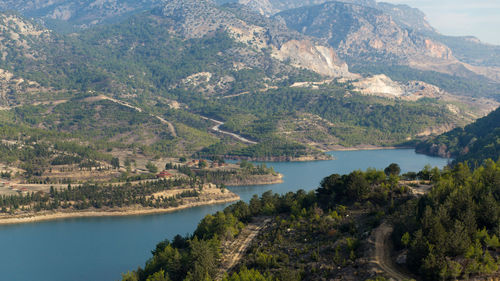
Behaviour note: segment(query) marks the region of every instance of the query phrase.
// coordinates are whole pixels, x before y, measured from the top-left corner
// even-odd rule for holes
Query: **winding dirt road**
[[[400,271],[395,264],[391,256],[392,244],[390,241],[390,236],[393,230],[393,226],[384,221],[375,231],[375,254],[373,262],[379,266],[388,276],[396,280],[414,280],[414,277]]]
[[[134,106],[126,102],[109,97],[108,96],[100,95],[99,98],[103,100],[108,100],[126,107],[133,109],[138,112],[144,112],[141,108]],[[173,137],[177,137],[176,131],[175,128],[172,123],[159,116],[153,114],[149,114],[150,116],[155,118],[168,127],[169,131]]]
[[[220,121],[206,117],[202,116],[200,116],[202,119],[211,121],[211,122],[215,123],[215,126],[210,129],[214,131],[216,131],[214,132],[225,134],[230,136],[236,139],[245,143],[252,144],[257,144],[257,142],[252,141],[242,136],[235,133],[230,132],[222,130],[219,128],[225,123]]]

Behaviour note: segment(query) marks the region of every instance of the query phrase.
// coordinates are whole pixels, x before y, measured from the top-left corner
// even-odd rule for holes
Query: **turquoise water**
[[[158,242],[166,238],[171,239],[174,235],[192,233],[201,218],[207,214],[222,210],[227,204],[193,208],[166,214],[125,217],[82,218],[18,225],[0,226],[0,280],[44,281],[91,280],[95,281],[120,279],[120,274],[141,265],[151,256],[150,252]],[[349,151],[336,152],[332,153],[336,159],[331,161],[266,163],[284,175],[284,183],[275,185],[257,186],[230,187],[231,190],[239,194],[243,200],[248,201],[253,194],[260,194],[268,190],[272,190],[277,193],[284,193],[300,189],[309,190],[315,189],[322,178],[333,173],[343,174],[354,170],[372,167],[382,169],[392,163],[399,163],[403,172],[421,170],[426,164],[441,167],[447,164],[448,160],[416,154],[410,149],[395,150]]]

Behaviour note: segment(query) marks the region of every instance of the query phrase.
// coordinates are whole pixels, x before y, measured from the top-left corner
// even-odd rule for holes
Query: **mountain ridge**
[[[38,117],[34,112],[44,111],[50,102],[73,100],[72,95],[102,95],[122,101],[171,123],[178,137],[161,132],[141,147],[149,155],[159,154],[170,155],[176,151],[181,155],[268,157],[303,156],[308,153],[317,154],[340,145],[395,145],[407,140],[468,123],[488,112],[493,105],[480,99],[454,97],[443,90],[413,79],[407,82],[374,76],[364,77],[350,73],[348,66],[326,40],[302,34],[287,27],[284,21],[278,17],[265,17],[236,2],[218,6],[213,1],[176,0],[112,24],[101,24],[69,34],[48,31],[46,38],[27,41],[28,47],[38,53],[36,59],[27,52],[17,52],[13,45],[7,49],[13,54],[0,63],[0,67],[16,77],[35,82],[31,95],[22,89],[16,89],[2,100],[4,106],[13,108],[16,122],[25,122],[34,126],[60,130],[52,122],[63,119],[50,111]],[[210,124],[201,120],[201,115],[224,122],[222,129],[255,141],[256,145],[242,144],[210,131]],[[356,81],[362,83],[374,83],[375,87],[355,86]],[[67,119],[76,120],[87,116],[75,116],[65,112]],[[205,141],[193,136],[213,136]],[[83,126],[80,131],[93,129]],[[124,141],[123,146],[133,145]]]

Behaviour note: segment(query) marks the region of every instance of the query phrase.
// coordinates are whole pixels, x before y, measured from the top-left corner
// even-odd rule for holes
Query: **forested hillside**
[[[471,165],[476,166],[489,158],[498,160],[500,156],[500,108],[485,117],[478,120],[472,124],[463,127],[457,128],[449,132],[418,144],[416,148],[417,152],[446,157],[450,157],[455,158],[455,163],[464,161],[468,161]]]
[[[482,76],[465,81],[460,74],[423,71],[399,63],[408,61],[418,54],[434,55],[420,33],[412,37],[407,34],[408,28],[430,31],[420,13],[403,7],[394,10],[371,1],[312,2],[306,8],[296,1],[270,1],[278,15],[266,17],[239,3],[220,5],[208,0],[155,1],[95,3],[82,9],[88,1],[61,0],[50,3],[45,1],[20,3],[6,1],[0,8],[15,10],[35,18],[28,20],[13,12],[2,13],[0,17],[1,49],[0,70],[0,108],[7,124],[48,130],[54,134],[72,134],[72,141],[87,146],[92,137],[96,152],[137,153],[150,158],[192,156],[282,160],[326,158],[322,152],[333,148],[368,145],[391,146],[467,124],[489,112],[497,102],[483,98],[461,97],[454,94],[493,97],[496,84]],[[351,61],[354,57],[364,60],[362,64],[353,64],[355,70],[366,76],[379,72],[390,73],[389,85],[381,85],[353,72],[341,57]],[[371,47],[365,48],[356,32],[360,25],[372,25],[378,20],[385,22],[383,29],[370,33]],[[72,34],[51,30],[50,19],[74,28]],[[392,38],[382,31],[393,28],[405,44],[396,46]],[[326,22],[314,20],[323,15],[337,25],[325,27]],[[225,134],[214,129],[215,124],[206,118],[218,119]],[[374,83],[367,93],[356,84]],[[252,141],[242,142],[226,133],[237,134]],[[393,57],[397,57],[397,64],[377,63]],[[293,4],[296,10],[283,11],[283,3]],[[349,47],[344,44],[346,38],[351,38]],[[437,84],[439,88],[421,81]],[[390,93],[380,93],[388,88]]]
[[[398,164],[392,164],[383,171],[369,170],[365,172],[356,171],[346,175],[333,174],[323,179],[318,190],[308,193],[300,191],[279,196],[268,192],[263,194],[261,198],[255,196],[249,203],[239,202],[228,207],[222,212],[206,216],[199,224],[193,235],[185,237],[177,236],[171,241],[166,240],[158,244],[144,268],[123,275],[123,280],[213,280],[218,276],[224,280],[317,280],[321,278],[351,280],[387,280],[391,278],[401,278],[412,279],[416,276],[425,280],[450,280],[487,277],[498,274],[500,259],[498,252],[500,248],[499,233],[500,164],[490,160],[474,171],[465,164],[460,164],[454,170],[425,169],[417,173],[408,173],[400,176]],[[226,272],[227,246],[237,242],[246,232],[248,227],[258,225],[262,229],[242,254],[235,266]],[[379,251],[386,252],[388,259],[394,261],[396,256],[405,256],[406,260],[399,263],[410,270],[410,274],[392,264],[390,273],[378,267],[380,260]],[[395,252],[377,235],[394,222],[393,240]],[[432,186],[430,193],[416,198],[411,193]]]
[[[460,163],[452,170],[443,172],[440,176],[432,179],[434,183],[431,192],[427,195],[421,198],[413,200],[404,205],[395,215],[395,230],[393,237],[399,246],[408,249],[407,264],[410,269],[425,280],[470,279],[478,276],[498,276],[499,260],[498,251],[500,247],[500,161],[496,163],[488,159],[482,166],[473,171],[466,164]]]
[[[317,42],[295,32],[289,31],[280,23],[232,6],[221,9],[209,4],[204,4],[212,16],[222,13],[229,16],[221,21],[221,28],[210,27],[210,33],[200,26],[195,29],[188,28],[192,20],[200,16],[201,10],[182,5],[185,20],[176,23],[170,14],[172,6],[145,12],[111,25],[103,25],[68,35],[57,34],[14,15],[5,16],[10,30],[29,40],[17,42],[24,48],[20,52],[10,45],[5,46],[7,54],[0,65],[19,79],[33,82],[30,91],[12,90],[2,97],[1,102],[6,108],[17,107],[13,112],[15,123],[45,128],[58,132],[65,132],[96,137],[100,140],[112,140],[126,147],[137,146],[148,156],[188,156],[194,153],[201,156],[227,155],[237,157],[271,159],[275,157],[294,158],[322,154],[317,149],[327,150],[334,146],[373,145],[395,145],[428,130],[440,131],[472,121],[468,114],[474,107],[465,104],[454,112],[449,110],[449,102],[435,99],[422,99],[415,102],[360,96],[349,83],[332,81],[316,87],[296,87],[302,82],[319,83],[327,77],[310,69],[298,68],[294,57],[286,59],[277,56],[286,42],[309,42],[314,49]],[[221,128],[250,138],[259,144],[251,146],[218,135],[209,135],[211,123],[201,116],[214,118],[226,122]],[[256,33],[247,41],[238,38],[248,33],[234,34],[233,26],[249,25]],[[113,98],[142,110],[138,112],[107,100],[97,101],[108,97]],[[30,26],[33,32],[27,33],[15,26]],[[125,116],[118,118],[110,113],[122,111]],[[153,115],[170,122],[168,128]],[[95,102],[81,102],[86,96]],[[126,139],[134,131],[134,137]]]

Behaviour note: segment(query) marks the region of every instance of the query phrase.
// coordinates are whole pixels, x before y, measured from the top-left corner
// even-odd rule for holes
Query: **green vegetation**
[[[105,168],[108,162],[112,161],[112,156],[108,154],[99,152],[95,145],[82,145],[76,142],[70,141],[64,139],[71,139],[68,135],[27,128],[18,126],[4,125],[0,129],[4,134],[5,142],[0,143],[0,158],[4,164],[18,166],[26,171],[25,176],[28,180],[33,179],[40,179],[44,174],[44,172],[52,166],[75,164],[81,169],[98,168]]]
[[[180,205],[180,199],[188,197],[198,197],[199,193],[191,187],[198,185],[195,181],[187,179],[178,179],[174,180],[161,180],[154,182],[150,182],[133,185],[129,183],[121,185],[91,184],[89,183],[72,187],[71,185],[64,189],[51,188],[49,193],[34,193],[4,196],[0,196],[0,204],[1,212],[6,213],[14,214],[18,212],[38,212],[44,210],[83,210],[91,208],[99,209],[104,208],[123,207],[139,205],[143,207],[160,208],[174,207]],[[171,197],[160,196],[156,197],[152,196],[155,193],[173,189],[186,188],[183,192]]]
[[[185,165],[178,165],[167,163],[165,169],[176,169],[181,173],[191,177],[195,177],[199,179],[203,182],[211,183],[219,185],[238,185],[241,183],[252,183],[254,180],[254,176],[278,176],[272,167],[269,167],[265,164],[255,165],[245,160],[241,161],[239,168],[225,168],[224,160],[212,161],[209,167],[207,161],[203,160],[200,160],[197,167],[191,168]],[[258,177],[257,180],[260,184],[266,182],[258,181]]]
[[[221,156],[229,158],[236,158],[264,160],[288,160],[304,156],[317,155],[315,156],[324,155],[320,151],[305,145],[278,137],[273,136],[264,139],[259,143],[254,145],[246,146],[225,144],[224,142],[220,142],[202,149],[202,150],[194,155],[198,157],[214,157]]]
[[[251,280],[316,280],[320,277],[334,277],[339,272],[337,268],[347,269],[363,254],[359,244],[365,232],[377,226],[386,210],[391,207],[391,201],[406,195],[407,189],[397,183],[397,177],[385,175],[383,171],[369,170],[365,172],[357,171],[345,176],[333,175],[324,179],[318,191],[307,193],[303,191],[278,195],[267,192],[260,197],[254,196],[248,204],[240,201],[213,215],[206,216],[199,224],[192,236],[185,237],[177,236],[171,241],[166,240],[158,244],[151,258],[144,267],[124,275],[122,280],[149,280],[158,274],[169,280],[214,280],[220,266],[222,243],[233,240],[249,222],[255,219],[272,218],[271,226],[261,233],[251,247],[240,265],[223,280],[239,280],[238,277],[245,276]],[[349,216],[351,208],[360,209],[362,216]],[[332,260],[335,265],[320,269],[321,264],[332,264]],[[362,182],[363,188],[357,187]]]
[[[19,105],[11,113],[16,122],[32,127],[42,127],[57,132],[69,132],[83,142],[113,143],[107,147],[135,150],[149,157],[167,156],[172,157],[187,156],[206,157],[227,155],[233,157],[268,159],[279,157],[287,159],[305,156],[322,156],[307,143],[351,146],[363,144],[394,145],[403,142],[430,127],[456,123],[460,121],[437,101],[427,99],[416,102],[397,101],[373,97],[360,96],[355,93],[345,93],[351,89],[349,85],[338,83],[322,86],[319,90],[291,88],[293,82],[318,81],[324,78],[309,71],[292,67],[288,63],[275,60],[268,51],[254,52],[251,56],[240,54],[247,46],[234,40],[225,31],[220,30],[200,38],[187,39],[171,31],[171,22],[154,11],[148,11],[113,24],[99,26],[68,35],[52,34],[48,37],[33,37],[28,43],[31,50],[36,50],[37,58],[14,51],[14,46],[10,46],[5,60],[0,62],[0,66],[16,75],[40,84],[39,94],[19,93],[8,96],[7,105]],[[222,128],[257,141],[257,145],[235,144],[231,138],[214,137],[208,133],[211,122],[201,119],[199,115],[209,116],[226,122]],[[142,113],[104,99],[90,102],[84,98],[94,98],[99,94],[105,94],[141,108]],[[152,118],[151,113],[173,123],[177,138],[156,118]],[[233,66],[236,61],[247,66],[242,68]],[[237,95],[229,99],[221,96]],[[304,120],[314,125],[300,123]]]
[[[497,274],[500,263],[499,249],[500,209],[500,164],[490,160],[472,172],[466,164],[459,164],[452,170],[426,167],[412,177],[434,186],[429,194],[416,198],[409,195],[409,188],[398,176],[400,170],[398,164],[392,164],[383,171],[371,169],[364,172],[356,171],[346,175],[333,174],[323,179],[317,191],[307,193],[303,191],[278,195],[267,192],[260,197],[254,196],[249,203],[238,202],[215,214],[206,216],[199,224],[193,235],[185,237],[177,236],[171,241],[166,240],[158,244],[146,266],[124,275],[122,280],[153,280],[154,276],[160,275],[167,280],[213,280],[219,271],[225,245],[230,245],[247,223],[266,220],[270,221],[251,244],[235,268],[225,275],[224,280],[315,280],[357,276],[357,280],[388,280],[381,276],[373,277],[373,273],[364,261],[373,257],[367,255],[367,241],[370,232],[384,220],[394,221],[395,229],[392,235],[397,250],[408,251],[407,267],[426,280],[443,280],[478,277]],[[412,176],[408,173],[402,177]]]
[[[393,101],[381,98],[363,96],[354,94],[346,97],[343,85],[338,84],[313,91],[309,89],[293,88],[283,88],[268,91],[265,95],[259,94],[249,94],[231,99],[210,112],[229,120],[225,125],[226,129],[260,140],[271,134],[279,131],[277,125],[280,120],[292,118],[298,112],[314,114],[336,125],[328,125],[329,133],[339,138],[342,145],[350,146],[358,144],[393,144],[402,142],[409,136],[415,135],[426,128],[452,121],[445,108],[432,100],[423,100],[416,102]],[[241,113],[249,113],[256,117],[254,121],[248,121],[243,123],[231,122],[230,108],[242,108]]]
[[[454,163],[458,163],[464,161],[468,161],[471,165],[476,166],[480,165],[484,160],[489,158],[497,160],[500,158],[500,108],[491,113],[487,116],[478,120],[474,123],[462,128],[457,128],[449,132],[423,142],[417,145],[416,151],[429,154],[455,158]]]
[[[482,274],[498,274],[500,259],[498,255],[500,230],[500,163],[487,160],[484,165],[473,171],[466,164],[460,163],[451,170],[445,170],[439,175],[433,177],[433,188],[429,194],[421,198],[412,200],[403,206],[395,215],[395,231],[393,235],[396,244],[408,248],[408,267],[426,280],[443,280],[459,278],[467,279]]]

